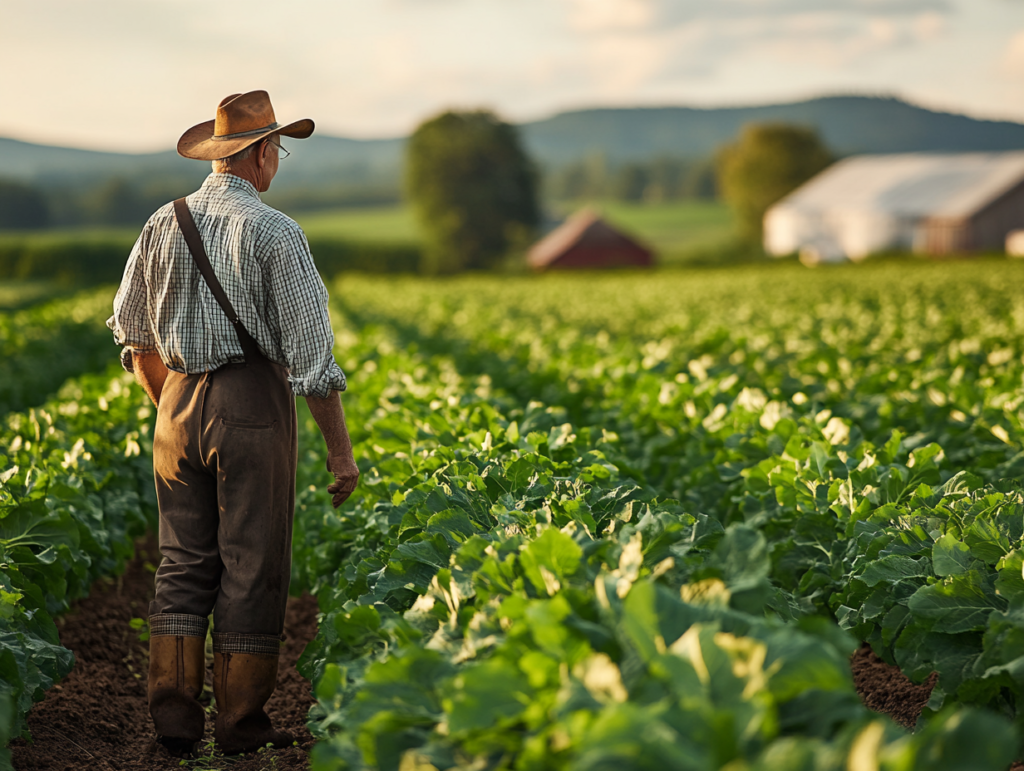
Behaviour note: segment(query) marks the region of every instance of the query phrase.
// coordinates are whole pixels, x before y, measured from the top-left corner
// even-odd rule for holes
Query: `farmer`
[[[280,137],[309,138],[315,127],[311,119],[279,124],[266,91],[228,95],[217,107],[216,118],[186,130],[176,148],[183,157],[213,162],[213,171],[196,193],[159,209],[147,222],[128,259],[108,325],[123,348],[122,360],[158,407],[152,460],[159,507],[159,545],[163,558],[155,577],[155,598],[150,606],[149,706],[159,743],[175,756],[190,756],[204,733],[205,713],[197,699],[203,688],[208,617],[213,612],[214,691],[217,707],[214,737],[225,754],[293,743],[292,737],[273,727],[264,707],[275,688],[288,592],[297,453],[295,395],[304,397],[327,445],[333,504],[337,507],[354,491],[359,477],[338,392],[346,389],[346,378],[332,356],[333,336],[327,309],[328,294],[314,266],[303,231],[292,219],[260,202],[286,154]]]

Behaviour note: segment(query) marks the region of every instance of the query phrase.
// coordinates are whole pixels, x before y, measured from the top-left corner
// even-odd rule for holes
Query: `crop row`
[[[39,408],[5,416],[0,432],[0,707],[0,739],[4,746],[11,737],[27,733],[25,717],[33,702],[42,699],[46,689],[69,673],[75,660],[72,653],[61,646],[53,619],[68,610],[71,602],[86,595],[95,579],[119,573],[133,553],[133,541],[155,525],[155,498],[152,482],[150,425],[153,412],[144,394],[125,373],[113,367],[104,374],[82,376],[63,385],[57,396]],[[0,754],[0,768],[11,767],[7,749]]]
[[[815,415],[825,409],[856,426],[861,435],[881,443],[896,429],[916,445],[938,442],[955,468],[970,468],[991,480],[1024,473],[1022,447],[1024,412],[1024,302],[1004,290],[1005,282],[1024,277],[1022,267],[995,263],[976,267],[884,265],[863,270],[816,274],[776,268],[696,275],[625,276],[616,280],[585,276],[543,281],[495,282],[477,278],[444,283],[344,280],[334,292],[356,323],[382,323],[395,330],[401,342],[426,352],[448,354],[462,371],[486,374],[509,395],[565,406],[574,423],[602,426],[620,435],[649,482],[677,497],[700,485],[692,476],[710,471],[707,461],[747,429],[730,421],[729,406],[739,398],[767,411],[766,424],[790,415]],[[718,495],[705,503],[719,508],[729,500]]]
[[[594,427],[572,427],[562,409],[510,398],[486,375],[460,374],[451,357],[416,354],[394,330],[360,325],[360,336],[344,333],[338,341],[353,386],[346,399],[364,477],[353,506],[338,514],[328,509],[313,426],[306,420],[295,549],[296,585],[316,589],[324,615],[318,636],[300,666],[314,682],[319,704],[311,722],[321,741],[314,753],[314,768],[664,768],[843,768],[865,762],[881,768],[952,768],[967,761],[956,755],[969,745],[992,753],[971,758],[972,767],[1001,768],[1014,755],[1017,741],[1007,724],[980,713],[946,710],[911,737],[865,711],[853,691],[847,658],[856,643],[799,596],[773,583],[771,544],[752,523],[726,521],[665,497],[631,477],[618,436]],[[967,743],[967,735],[990,731],[979,743]],[[352,328],[352,320],[338,317],[335,328]]]
[[[473,281],[422,290],[411,284],[346,286],[359,320],[388,323],[405,343],[450,354],[463,371],[485,373],[524,400],[532,393],[568,407],[575,420],[615,434],[620,465],[664,494],[682,499],[688,510],[754,526],[769,539],[773,582],[843,624],[916,679],[940,672],[933,707],[949,697],[1019,715],[1024,686],[1014,641],[1024,633],[1020,610],[1021,510],[1019,483],[998,481],[1020,474],[1024,306],[1001,290],[1007,266],[993,265],[965,276],[958,265],[898,274],[899,266],[813,277],[792,285],[785,270],[685,283],[643,279],[513,285]]]
[[[41,404],[55,392],[66,379],[86,372],[103,370],[118,352],[104,323],[110,312],[113,291],[110,286],[82,292],[72,297],[52,300],[18,311],[0,313],[0,416]]]

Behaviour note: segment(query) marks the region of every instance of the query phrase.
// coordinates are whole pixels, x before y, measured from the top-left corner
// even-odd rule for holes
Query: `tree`
[[[0,180],[0,229],[33,229],[46,227],[49,223],[49,207],[43,193],[33,187],[14,181]]]
[[[445,273],[465,269],[491,268],[507,254],[511,245],[525,240],[538,225],[537,175],[533,164],[521,147],[516,129],[488,111],[462,112],[448,111],[421,124],[410,138],[406,153],[406,190],[425,236],[423,270],[429,273]]]
[[[741,237],[759,243],[762,238],[763,217],[768,208],[832,163],[833,157],[814,130],[785,124],[751,124],[744,128],[738,140],[720,151],[717,161],[719,186],[723,197],[733,208],[737,216]]]

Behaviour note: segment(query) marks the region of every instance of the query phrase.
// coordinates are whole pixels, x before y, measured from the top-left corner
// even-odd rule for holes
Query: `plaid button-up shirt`
[[[328,293],[316,270],[304,233],[294,220],[262,203],[253,184],[231,174],[212,174],[187,201],[214,270],[243,325],[268,359],[285,366],[295,395],[327,397],[331,391],[346,389],[346,378],[331,354],[334,340],[327,309]],[[129,350],[158,353],[168,369],[188,374],[213,370],[245,359],[234,329],[201,276],[176,221],[171,203],[158,210],[147,222],[130,255],[114,303],[114,314],[106,324],[114,333],[115,341]]]

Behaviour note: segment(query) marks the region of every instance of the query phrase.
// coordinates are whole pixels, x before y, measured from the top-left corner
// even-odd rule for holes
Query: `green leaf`
[[[580,565],[583,553],[579,545],[569,536],[554,528],[546,528],[538,537],[527,545],[521,553],[519,559],[525,574],[539,594],[547,596],[558,592],[565,577],[574,574]]]
[[[894,583],[908,579],[932,576],[932,567],[929,559],[914,559],[900,555],[889,555],[869,563],[860,577],[867,585],[873,587],[883,582]]]
[[[719,543],[715,550],[715,562],[719,565],[728,588],[733,592],[747,590],[759,585],[769,575],[771,564],[767,542],[763,534],[757,530],[745,525],[731,525],[726,531],[725,536]]]
[[[978,518],[965,533],[965,540],[975,557],[990,565],[994,565],[1011,551],[1008,538],[1002,533],[991,519],[985,518]]]
[[[498,658],[467,667],[452,680],[442,703],[448,716],[448,729],[453,733],[489,728],[502,721],[517,717],[529,704],[532,697],[532,690],[525,674],[513,664],[503,659]]]
[[[1024,552],[1018,549],[1002,559],[995,585],[995,589],[1000,596],[1004,597],[1013,605],[1019,605],[1024,604]]]
[[[443,536],[439,535],[427,540],[412,541],[401,544],[394,550],[393,555],[428,565],[438,569],[446,568],[449,564],[449,556],[451,552]]]
[[[454,548],[481,530],[473,523],[465,513],[451,509],[447,509],[434,514],[428,521],[424,532],[431,534],[440,534]]]
[[[902,438],[902,434],[897,430],[893,430],[890,438],[886,443],[883,448],[884,453],[888,456],[888,462],[893,464],[898,456],[901,448]]]
[[[930,620],[929,625],[937,631],[949,634],[983,629],[993,611],[1001,610],[1002,606],[991,585],[981,574],[973,571],[968,573],[951,577],[940,583],[919,588],[909,600],[908,606],[914,617]]]
[[[70,516],[66,512],[53,516],[41,506],[26,505],[18,508],[0,521],[0,538],[7,549],[16,546],[34,546],[43,548],[61,545],[77,548],[79,544],[79,532]]]
[[[959,541],[951,535],[945,534],[935,542],[932,552],[932,563],[936,576],[951,576],[966,573],[976,561],[972,556],[970,547],[966,544]]]
[[[524,457],[515,460],[506,467],[505,472],[505,476],[511,484],[513,491],[519,490],[528,485],[531,479],[536,472],[536,467],[534,462]]]

